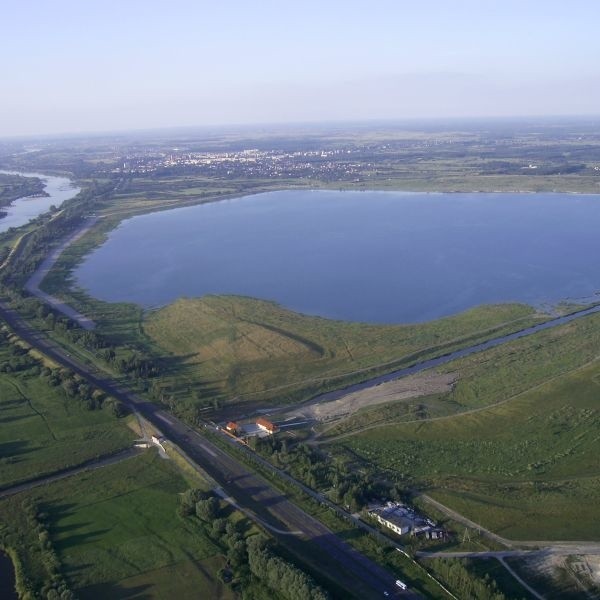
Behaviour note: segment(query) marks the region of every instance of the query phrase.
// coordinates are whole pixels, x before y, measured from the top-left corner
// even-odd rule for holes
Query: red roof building
[[[270,433],[275,433],[278,429],[278,427],[271,422],[261,417],[261,418],[257,419],[256,424],[259,428]]]
[[[226,426],[226,430],[232,433],[237,433],[237,432],[239,429],[239,427],[237,423],[233,422],[228,422]]]

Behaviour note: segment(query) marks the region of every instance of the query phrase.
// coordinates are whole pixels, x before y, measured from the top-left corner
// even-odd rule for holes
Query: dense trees
[[[496,582],[486,574],[485,577],[481,578],[469,572],[468,568],[468,564],[456,559],[432,559],[430,565],[438,577],[457,595],[461,598],[469,598],[473,600],[507,600],[505,595],[499,591]]]
[[[256,451],[269,459],[276,465],[285,469],[294,477],[314,489],[331,490],[332,499],[353,511],[360,510],[370,499],[385,497],[397,500],[402,498],[402,490],[384,481],[375,479],[365,471],[350,468],[338,459],[333,459],[318,448],[305,443],[300,443],[293,446],[285,435],[277,434],[263,439],[254,438],[252,442]]]
[[[48,196],[44,190],[45,186],[44,182],[40,179],[35,177],[25,177],[20,175],[0,173],[0,207],[6,206],[15,200],[20,198],[32,196]]]
[[[276,555],[271,551],[265,537],[260,535],[256,535],[249,538],[247,542],[248,563],[252,574],[261,579],[267,586],[276,591],[289,600],[326,600],[329,596],[308,575],[287,561]]]
[[[93,410],[103,408],[110,411],[115,417],[120,418],[128,413],[127,407],[121,402],[111,397],[107,397],[105,393],[89,384],[85,380],[68,369],[57,367],[44,366],[39,359],[31,355],[29,349],[6,329],[0,329],[0,345],[7,351],[2,354],[9,357],[0,359],[0,373],[23,373],[29,376],[38,376],[50,386],[55,387],[61,386],[65,393],[66,397],[80,402],[83,407],[89,410]]]
[[[56,313],[37,298],[23,297],[13,293],[11,305],[24,316],[37,321],[39,325],[55,331],[69,341],[93,353],[99,358],[109,364],[117,371],[129,377],[143,382],[148,379],[156,378],[161,372],[157,362],[138,349],[115,345],[106,336],[95,331],[89,331],[82,328],[75,322],[60,313]]]
[[[62,574],[60,561],[53,547],[50,536],[45,522],[46,516],[35,503],[28,499],[21,504],[31,531],[36,532],[39,545],[39,550],[46,573],[44,578],[45,582],[38,595],[34,591],[28,582],[24,582],[24,587],[29,588],[23,591],[22,598],[29,598],[40,597],[46,600],[74,600],[75,596],[70,590],[66,581]]]
[[[195,507],[195,512],[196,516],[206,522],[210,522],[218,516],[219,512],[219,504],[217,499],[213,496],[197,501]]]
[[[290,600],[327,600],[328,596],[324,590],[319,587],[313,579],[296,566],[276,554],[276,547],[272,546],[267,538],[260,534],[245,536],[242,531],[243,523],[237,524],[226,517],[226,510],[221,506],[221,502],[214,494],[198,489],[189,489],[180,496],[179,514],[184,518],[196,518],[196,522],[221,548],[227,560],[227,566],[219,572],[224,582],[230,582],[243,598],[252,597],[247,595],[248,587],[259,581],[261,588],[267,588],[280,597]]]

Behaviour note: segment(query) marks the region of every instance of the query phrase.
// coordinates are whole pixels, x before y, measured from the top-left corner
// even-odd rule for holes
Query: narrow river
[[[42,174],[0,170],[0,174],[19,175],[26,177],[36,177],[42,180],[45,185],[44,191],[49,195],[44,197],[26,197],[17,199],[1,210],[7,215],[0,219],[0,234],[12,227],[19,227],[28,223],[39,215],[48,211],[52,205],[58,207],[65,201],[79,194],[80,188],[74,186],[68,178]]]
[[[18,595],[15,588],[16,581],[14,565],[10,557],[0,550],[0,597],[4,600],[18,600]]]
[[[600,312],[600,304],[560,317],[555,318],[510,334],[504,335],[469,347],[454,351],[432,359],[416,363],[410,366],[343,388],[318,395],[305,404],[315,404],[340,398],[350,393],[374,387],[382,383],[397,379],[449,363],[454,360],[468,356],[475,353],[490,349],[544,330],[553,328],[594,313]]]

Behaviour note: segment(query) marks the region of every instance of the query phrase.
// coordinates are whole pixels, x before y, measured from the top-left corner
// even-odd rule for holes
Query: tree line
[[[430,565],[440,579],[460,598],[468,598],[474,600],[508,600],[506,596],[499,590],[496,581],[487,574],[482,578],[468,571],[469,561],[463,562],[457,559],[442,559],[436,558],[431,561]]]
[[[63,238],[71,233],[84,222],[86,216],[97,210],[102,198],[107,196],[114,188],[114,183],[103,183],[93,182],[73,198],[65,201],[61,207],[59,215],[56,208],[48,214],[44,214],[39,216],[31,222],[36,228],[23,238],[18,251],[2,273],[0,279],[3,284],[18,289],[23,285],[53,248],[57,246]]]
[[[227,566],[219,571],[219,575],[224,582],[230,583],[243,599],[249,598],[253,582],[287,600],[328,600],[329,596],[309,575],[287,560],[277,554],[277,547],[264,534],[243,535],[240,527],[227,518],[221,501],[212,493],[197,489],[189,489],[181,495],[178,513],[183,518],[193,518],[202,527],[204,531],[223,551],[227,560]],[[260,598],[272,599],[273,595],[266,594]]]
[[[0,346],[6,349],[7,357],[0,361],[0,373],[25,373],[32,376],[38,376],[51,387],[62,387],[67,397],[79,402],[84,409],[91,410],[102,409],[109,410],[115,417],[119,418],[128,414],[128,409],[122,402],[106,394],[102,391],[89,384],[82,378],[69,369],[58,367],[51,367],[43,365],[39,359],[32,356],[27,348],[17,343],[17,338],[13,338],[7,329],[0,329]]]
[[[385,498],[407,501],[406,494],[400,485],[375,477],[365,470],[350,468],[346,461],[339,458],[333,458],[318,448],[303,442],[293,444],[285,434],[280,433],[263,438],[250,438],[250,447],[275,465],[286,470],[295,478],[314,490],[331,490],[330,495],[333,501],[344,506],[353,512],[362,509],[370,500]]]

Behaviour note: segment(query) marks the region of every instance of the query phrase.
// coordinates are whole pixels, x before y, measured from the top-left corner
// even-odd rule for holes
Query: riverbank
[[[174,385],[176,399],[191,403],[196,396],[221,402],[242,402],[250,407],[278,400],[285,404],[299,401],[406,366],[512,333],[552,318],[525,305],[486,305],[445,318],[406,325],[376,325],[311,317],[287,310],[273,303],[233,297],[202,297],[196,302],[179,301],[167,305],[160,311],[143,314],[139,305],[98,301],[80,290],[67,289],[73,268],[85,254],[102,242],[123,216],[107,209],[101,223],[95,218],[70,236],[44,262],[27,284],[26,289],[87,329],[94,328],[94,322],[102,322],[101,332],[110,338],[115,332],[125,344],[141,344],[157,357],[166,353],[178,358],[169,371],[200,387],[207,380],[215,382],[209,389],[180,391],[178,383]],[[121,270],[113,267],[126,255],[122,251],[118,259],[110,263],[110,278],[116,278]],[[223,339],[218,328],[236,333],[236,339]],[[218,196],[193,200],[203,203],[224,199]],[[228,206],[246,211],[248,204],[237,202]],[[190,331],[195,331],[196,344],[188,347]],[[212,341],[206,339],[206,332],[214,332]],[[444,289],[445,295],[451,302],[452,294]],[[428,332],[421,338],[416,332]]]
[[[80,188],[74,185],[71,180],[65,177],[36,173],[9,171],[0,170],[0,175],[4,175],[29,179],[36,181],[33,195],[19,196],[3,207],[3,211],[7,214],[0,221],[0,234],[11,228],[16,228],[25,225],[40,215],[47,212],[53,207],[58,208],[63,202],[74,197],[80,192]]]
[[[16,200],[27,197],[27,198],[44,197],[48,195],[44,190],[45,186],[44,182],[38,177],[27,177],[14,172],[4,171],[0,171],[0,208],[5,207],[9,205]],[[0,218],[7,215],[4,211],[0,211]]]
[[[124,344],[144,346],[152,355],[177,357],[170,366],[163,386],[174,390],[175,399],[185,404],[194,404],[194,398],[203,398],[205,402],[244,404],[244,411],[263,408],[274,401],[291,404],[406,366],[517,331],[551,318],[551,314],[543,314],[524,304],[485,305],[445,318],[406,325],[377,325],[312,317],[285,309],[273,303],[248,298],[204,296],[196,300],[180,300],[144,315],[141,308],[133,304],[100,301],[77,289],[69,288],[72,270],[85,254],[102,243],[122,217],[107,210],[99,223],[96,218],[71,236],[47,259],[27,285],[27,289],[88,329],[101,322],[100,332],[111,338],[115,333]],[[116,265],[120,259],[111,263],[111,277],[117,277]],[[187,392],[181,389],[180,378],[187,382]],[[203,203],[221,198],[202,198]],[[204,382],[208,380],[214,383],[207,389]],[[221,336],[221,330],[231,332],[226,336]],[[194,344],[188,343],[194,331]],[[246,204],[235,204],[244,209]]]

